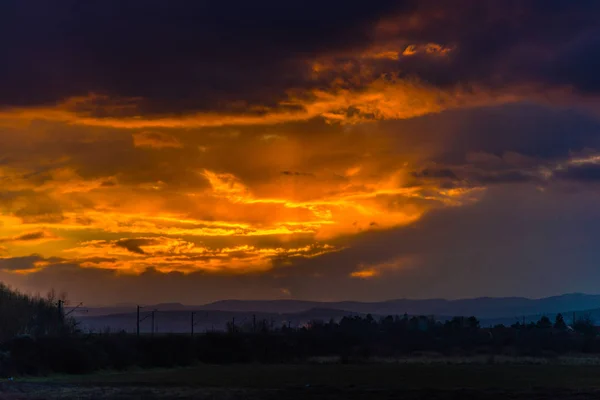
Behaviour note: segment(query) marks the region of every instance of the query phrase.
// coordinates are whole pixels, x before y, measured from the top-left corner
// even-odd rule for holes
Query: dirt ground
[[[224,366],[204,365],[181,369],[98,373],[91,375],[18,379],[0,382],[0,399],[210,399],[214,400],[259,399],[295,400],[300,399],[430,399],[434,400],[457,399],[489,400],[524,399],[562,399],[567,400],[600,399],[600,366],[596,365],[421,365],[404,364],[330,365],[305,365],[232,365]]]
[[[3,387],[0,399],[18,400],[67,399],[187,399],[233,400],[241,399],[256,400],[290,400],[313,399],[352,400],[356,399],[447,400],[508,400],[539,400],[546,399],[569,400],[600,399],[600,391],[594,390],[537,389],[533,390],[450,389],[446,390],[428,389],[368,389],[305,388],[289,389],[236,389],[185,387],[104,386],[78,386],[45,384],[35,386],[29,385],[13,386],[9,388]]]

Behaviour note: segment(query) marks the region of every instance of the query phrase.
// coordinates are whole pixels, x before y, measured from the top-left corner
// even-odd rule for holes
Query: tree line
[[[377,319],[370,315],[345,317],[338,321],[313,321],[301,327],[273,326],[272,321],[255,321],[251,324],[228,324],[226,332],[210,332],[201,334],[137,336],[123,332],[91,334],[78,331],[73,321],[66,316],[60,305],[65,298],[51,291],[46,297],[21,295],[0,284],[0,375],[6,376],[57,373],[87,373],[95,370],[183,366],[195,363],[284,363],[307,362],[319,357],[333,357],[342,362],[363,362],[376,357],[412,357],[418,354],[433,353],[447,356],[494,355],[498,354],[552,357],[571,352],[600,353],[600,338],[592,321],[584,316],[568,326],[560,313],[553,321],[546,317],[527,324],[518,323],[508,326],[481,327],[477,317],[456,317],[446,321],[437,321],[431,316],[391,316]]]
[[[57,294],[53,289],[44,297],[26,295],[11,289],[0,282],[0,342],[5,341],[19,335],[28,335],[36,337],[51,335],[66,335],[75,332],[75,320],[65,317],[62,307],[66,300],[66,294]]]

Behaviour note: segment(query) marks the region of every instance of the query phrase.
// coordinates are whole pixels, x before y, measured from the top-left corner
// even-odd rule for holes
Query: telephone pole
[[[191,314],[191,336],[193,339],[194,335],[194,328],[195,324],[194,321],[194,317],[196,312],[192,311]]]
[[[155,327],[155,314],[158,310],[155,309],[148,314],[147,314],[142,318],[140,318],[140,309],[144,307],[142,307],[138,305],[137,308],[137,318],[136,329],[136,333],[139,338],[140,334],[140,323],[147,319],[147,318],[151,317],[151,325],[152,323],[151,329],[152,329],[151,333],[153,336],[156,330]]]
[[[153,310],[151,313],[151,318],[152,330],[151,335],[154,336],[155,330],[155,312],[158,310]]]
[[[78,311],[87,312],[89,311],[86,309],[81,309],[79,308],[83,306],[83,302],[80,302],[77,306],[73,308],[68,312],[65,314],[63,315],[66,317],[73,313],[74,312],[80,310]],[[64,311],[64,307],[63,306],[61,311]]]
[[[137,310],[136,327],[136,334],[139,339],[140,333],[140,308],[141,308],[138,304],[137,306]]]

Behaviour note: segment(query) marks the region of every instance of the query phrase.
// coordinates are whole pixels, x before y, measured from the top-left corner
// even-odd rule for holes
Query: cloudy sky
[[[25,292],[67,291],[72,301],[90,304],[175,301],[196,304],[226,298],[254,299],[377,300],[406,297],[541,296],[572,292],[600,293],[600,3],[596,1],[513,0],[247,1],[193,1],[125,0],[81,1],[4,0],[0,4],[0,274],[0,280]]]

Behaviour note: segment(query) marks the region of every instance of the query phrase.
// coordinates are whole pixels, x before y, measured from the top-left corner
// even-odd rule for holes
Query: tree
[[[593,320],[591,319],[589,315],[587,315],[580,318],[575,321],[573,328],[574,330],[587,336],[595,336],[596,333]]]
[[[554,325],[554,328],[558,330],[563,331],[567,329],[567,326],[564,320],[564,318],[561,313],[557,314]]]
[[[73,318],[65,318],[58,306],[57,300],[66,301],[66,294],[61,294],[59,298],[54,290],[50,291],[46,298],[28,296],[11,289],[0,282],[0,322],[0,341],[10,339],[16,335],[25,334],[34,336],[51,335],[63,335],[73,333],[76,328]]]
[[[480,323],[476,317],[472,316],[467,319],[467,326],[471,329],[479,329],[480,325]]]
[[[537,323],[537,327],[540,328],[544,329],[548,329],[552,327],[552,324],[549,318],[545,316],[542,316],[540,320]]]

